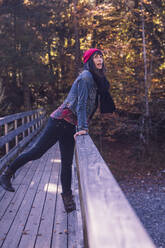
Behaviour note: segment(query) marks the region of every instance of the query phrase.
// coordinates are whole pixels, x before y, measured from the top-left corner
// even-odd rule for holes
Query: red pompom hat
[[[90,49],[85,52],[83,56],[84,60],[84,64],[85,63],[89,60],[93,53],[96,53],[94,52],[98,51],[102,54],[101,50],[100,50],[96,48],[92,48]]]

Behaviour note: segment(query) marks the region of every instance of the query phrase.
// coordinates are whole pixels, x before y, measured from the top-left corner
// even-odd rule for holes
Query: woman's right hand
[[[79,131],[74,134],[74,138],[76,138],[76,136],[83,135],[87,134],[87,131],[85,130],[81,130]]]

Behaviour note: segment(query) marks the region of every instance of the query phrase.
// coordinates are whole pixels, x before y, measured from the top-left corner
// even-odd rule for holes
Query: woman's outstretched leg
[[[0,185],[5,189],[9,191],[14,192],[15,191],[11,184],[11,178],[14,173],[21,167],[25,164],[30,161],[35,160],[39,158],[53,145],[57,142],[58,138],[58,130],[57,132],[58,127],[57,123],[51,118],[50,118],[43,132],[43,133],[37,142],[37,143],[32,146],[28,151],[23,153],[16,158],[9,166],[4,173],[0,177]]]

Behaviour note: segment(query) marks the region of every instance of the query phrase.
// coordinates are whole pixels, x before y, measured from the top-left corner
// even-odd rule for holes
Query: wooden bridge
[[[89,248],[151,248],[155,247],[153,243],[125,197],[116,181],[100,155],[89,135],[76,137],[76,144],[75,155],[72,172],[73,176],[72,187],[76,202],[77,211],[67,214],[64,209],[61,197],[60,170],[60,155],[58,143],[54,145],[51,149],[39,159],[28,163],[20,169],[19,169],[13,182],[16,191],[13,193],[4,191],[0,186],[0,248],[7,248]],[[29,112],[11,116],[0,118],[1,135],[0,139],[1,155],[4,150],[4,145],[7,150],[0,160],[2,171],[4,166],[11,158],[14,149],[19,149],[25,140],[30,140],[28,136],[32,138],[41,128],[44,122],[45,116],[43,112],[37,110],[37,112]],[[14,129],[9,130],[8,125],[16,122],[17,117],[21,119],[21,114],[25,117],[31,115],[26,121],[20,121],[20,126],[13,124]],[[10,143],[14,139],[14,147],[10,149]],[[32,142],[37,142],[36,137]],[[35,114],[35,117],[30,117]]]

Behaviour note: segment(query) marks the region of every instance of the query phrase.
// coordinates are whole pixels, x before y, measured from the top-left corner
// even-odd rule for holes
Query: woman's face
[[[98,69],[102,69],[103,65],[103,55],[99,54],[95,53],[97,54],[94,54],[93,58],[93,62],[94,62],[96,68]]]

